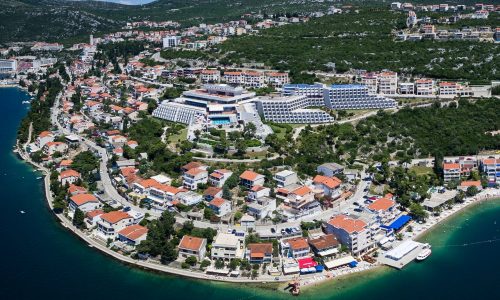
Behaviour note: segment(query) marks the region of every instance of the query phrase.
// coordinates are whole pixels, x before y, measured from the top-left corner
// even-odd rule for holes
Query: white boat
[[[430,248],[430,245],[428,245],[420,252],[416,258],[417,261],[421,261],[425,260],[428,256],[430,256],[432,252]]]
[[[25,214],[25,211],[21,210],[20,212],[21,214]]]

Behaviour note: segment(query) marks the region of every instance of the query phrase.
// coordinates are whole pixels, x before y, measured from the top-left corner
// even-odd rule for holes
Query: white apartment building
[[[378,86],[379,82],[378,77],[376,73],[370,73],[372,72],[368,73],[365,73],[361,75],[361,84],[364,85],[368,88],[368,92],[372,94],[376,94],[378,90]]]
[[[217,187],[222,187],[226,181],[233,173],[232,171],[225,169],[217,169],[209,175],[208,181],[210,185]]]
[[[356,255],[360,254],[374,247],[375,242],[372,231],[368,224],[364,220],[352,218],[344,215],[337,215],[328,222],[327,225],[326,231],[335,235],[342,244],[347,246],[355,256]]]
[[[173,48],[179,46],[181,42],[181,37],[179,36],[167,36],[163,38],[163,48]]]
[[[17,62],[16,60],[12,60],[0,59],[0,73],[7,73],[16,72],[17,70]]]
[[[272,217],[272,213],[276,210],[277,206],[276,205],[276,199],[265,196],[257,198],[254,202],[253,202],[247,205],[247,213],[252,216],[253,216],[258,219],[262,219],[266,217]]]
[[[489,185],[500,184],[500,158],[491,157],[489,158],[483,159],[481,162],[481,167],[483,172],[486,173]]]
[[[202,117],[206,114],[206,109],[198,107],[182,104],[183,103],[172,102],[165,100],[154,110],[152,115],[158,118],[174,122],[177,122],[185,124],[191,124],[196,117]]]
[[[200,75],[200,79],[202,83],[218,83],[220,80],[221,79],[220,72],[219,70],[207,69],[203,70],[202,70]]]
[[[415,84],[411,82],[403,82],[399,83],[399,94],[404,95],[414,95],[415,93]]]
[[[265,74],[265,80],[267,84],[276,88],[282,88],[286,83],[287,85],[290,81],[288,73],[284,72],[269,72]]]
[[[285,170],[275,174],[273,178],[275,181],[278,188],[280,188],[294,184],[298,183],[298,178],[297,173],[294,172],[289,170]]]
[[[380,94],[389,95],[394,95],[397,93],[398,83],[398,76],[396,72],[392,72],[386,71],[388,72],[382,72],[378,74],[378,91]]]
[[[130,225],[134,224],[133,219],[128,213],[121,211],[113,211],[108,213],[102,214],[99,221],[97,221],[97,235],[105,240],[110,239],[115,239],[118,232]]]
[[[214,240],[212,244],[211,255],[211,259],[222,259],[228,261],[235,258],[243,258],[244,252],[244,247],[242,241],[236,236],[232,234],[226,233],[218,233]]]
[[[443,166],[443,170],[444,182],[455,181],[460,181],[461,175],[461,171],[460,164],[458,163],[444,163]]]
[[[208,181],[208,174],[207,170],[200,168],[193,168],[183,173],[183,186],[188,189],[192,190],[196,190],[198,188],[198,184],[206,184]]]
[[[453,82],[440,82],[439,85],[439,95],[442,96],[456,96],[457,94],[457,83]]]
[[[271,96],[261,97],[255,102],[260,115],[264,117],[266,121],[271,121],[277,123],[300,123],[305,124],[326,123],[330,123],[334,121],[334,118],[330,114],[323,110],[314,108],[309,109],[308,107],[312,106],[308,98],[302,95],[295,95],[291,96],[287,96],[275,97]]]
[[[434,93],[434,84],[433,80],[429,79],[419,79],[415,81],[415,85],[416,95],[433,95]]]

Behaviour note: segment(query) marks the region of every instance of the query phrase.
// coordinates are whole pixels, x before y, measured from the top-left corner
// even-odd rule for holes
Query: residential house
[[[270,195],[270,188],[258,185],[254,185],[250,190],[248,193],[247,198],[247,200],[253,202],[262,197],[269,197]]]
[[[296,259],[304,257],[309,256],[310,251],[310,247],[308,243],[306,238],[300,237],[294,237],[296,238],[286,239],[281,241],[282,256],[286,257],[290,257]]]
[[[135,224],[126,227],[118,232],[118,239],[122,242],[131,246],[137,246],[141,241],[146,240],[148,231],[148,228],[145,227],[137,224]]]
[[[222,187],[226,181],[233,173],[232,171],[225,169],[218,169],[216,170],[210,174],[208,180],[209,184],[215,187]]]
[[[316,256],[323,257],[327,257],[335,255],[339,252],[340,248],[340,244],[335,235],[331,234],[326,234],[316,238],[308,240],[312,250]]]
[[[36,139],[35,143],[38,148],[41,149],[43,148],[45,144],[49,142],[53,142],[55,137],[53,133],[49,131],[44,131],[40,133]]]
[[[221,198],[223,193],[223,191],[221,188],[210,186],[204,192],[203,196],[205,201],[209,202],[211,201],[215,198]]]
[[[188,191],[186,192],[182,192],[178,195],[177,199],[180,203],[184,205],[189,206],[195,205],[201,202],[203,198],[202,195],[192,191]]]
[[[77,194],[75,195],[70,197],[69,204],[68,206],[70,214],[72,214],[77,210],[75,209],[79,209],[83,212],[88,212],[96,209],[100,207],[100,203],[99,201],[94,195],[90,194]]]
[[[443,170],[444,182],[457,181],[457,182],[460,180],[461,176],[461,171],[460,164],[456,163],[444,163],[443,166]]]
[[[340,195],[340,188],[342,181],[336,177],[329,177],[321,175],[316,175],[313,181],[315,188],[320,189],[322,190],[324,195],[333,198],[338,198]]]
[[[87,228],[91,228],[97,225],[97,221],[99,221],[102,214],[104,214],[104,211],[100,209],[95,209],[97,210],[90,211],[86,213],[86,216],[85,221],[87,225]]]
[[[328,177],[333,177],[337,175],[342,173],[344,170],[344,166],[341,165],[336,163],[325,163],[317,167],[317,173],[321,174]]]
[[[196,161],[193,161],[181,167],[182,174],[192,169],[205,169],[205,170],[209,167],[201,163]]]
[[[67,184],[72,184],[76,182],[81,179],[81,177],[80,173],[74,170],[70,169],[61,172],[58,177],[58,181],[60,182],[62,186],[65,186]]]
[[[498,184],[500,184],[500,158],[490,157],[486,158],[481,161],[481,168],[482,170],[486,175],[488,181],[488,185],[490,186],[494,186]]]
[[[212,243],[211,256],[212,259],[222,259],[228,261],[235,258],[243,258],[244,254],[243,246],[243,242],[236,236],[232,234],[219,232]]]
[[[298,180],[297,173],[294,172],[289,170],[285,170],[275,174],[273,178],[275,181],[278,188],[280,188],[294,184],[297,184]]]
[[[209,202],[209,208],[213,210],[215,214],[219,217],[223,216],[231,212],[231,202],[228,201],[222,198],[214,198],[213,200]]]
[[[86,194],[87,192],[87,190],[83,187],[72,184],[71,184],[68,189],[68,193],[72,196],[80,194]]]
[[[198,261],[203,261],[205,257],[206,252],[207,240],[204,238],[195,237],[187,235],[184,235],[179,243],[178,248],[179,257],[186,258],[192,256],[196,257]]]
[[[267,217],[271,217],[273,212],[277,209],[276,203],[276,199],[264,196],[265,197],[260,197],[258,198],[253,202],[247,205],[247,213],[252,216],[256,217],[258,219],[262,219]]]
[[[251,263],[256,263],[260,264],[265,263],[272,263],[273,259],[273,244],[271,243],[252,243],[247,245],[247,248],[245,254],[245,258]]]
[[[183,173],[183,186],[188,189],[192,190],[196,190],[198,188],[198,184],[206,184],[208,181],[208,173],[206,169],[200,168],[192,168]]]
[[[396,216],[398,212],[396,208],[396,202],[392,199],[394,195],[390,194],[386,194],[385,196],[374,201],[374,202],[367,206],[367,209],[372,212],[377,214],[378,218],[381,223],[386,224],[393,220]]]
[[[482,186],[481,181],[477,180],[478,181],[462,181],[458,187],[458,189],[459,189],[465,192],[470,187],[475,186],[479,192],[480,191],[482,190]]]
[[[249,189],[256,185],[260,185],[263,186],[265,181],[265,176],[249,170],[245,170],[240,176],[240,184],[245,187]]]
[[[126,227],[133,224],[133,218],[127,213],[123,211],[112,211],[101,215],[99,221],[97,221],[97,230],[96,234],[100,237],[105,240],[110,239],[115,239],[117,233]]]
[[[68,149],[68,145],[66,143],[60,142],[47,142],[42,148],[44,153],[48,155],[52,155],[57,152],[61,153],[65,153]]]

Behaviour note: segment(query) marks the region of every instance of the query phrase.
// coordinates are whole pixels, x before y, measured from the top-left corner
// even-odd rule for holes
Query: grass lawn
[[[187,139],[187,136],[188,128],[182,128],[184,129],[180,130],[178,134],[174,134],[168,137],[168,142],[171,143],[176,143],[180,141],[183,141]]]
[[[415,173],[419,176],[424,175],[431,174],[433,173],[433,169],[430,167],[418,166],[414,166],[409,169],[416,172]]]

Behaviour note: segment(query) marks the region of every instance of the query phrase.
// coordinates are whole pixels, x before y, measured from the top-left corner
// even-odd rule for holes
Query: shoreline
[[[57,214],[53,213],[52,195],[50,189],[50,174],[47,169],[39,165],[24,157],[25,152],[16,145],[17,157],[31,165],[35,170],[43,173],[43,183],[46,203],[60,224],[66,229],[74,233],[78,238],[86,243],[89,247],[97,249],[101,253],[114,258],[126,265],[136,267],[140,269],[155,273],[171,275],[192,279],[213,282],[240,283],[259,286],[259,288],[268,289],[273,285],[278,285],[277,291],[282,291],[283,284],[291,280],[291,278],[282,278],[276,281],[270,281],[266,279],[234,278],[208,275],[204,273],[193,272],[188,269],[180,269],[144,261],[136,260],[107,248],[83,232],[74,227],[71,221],[62,214]],[[447,215],[437,222],[431,225],[426,229],[411,239],[420,240],[430,233],[437,227],[456,215],[460,212],[484,202],[496,199],[500,199],[500,190],[494,190],[498,193],[494,195],[476,195],[479,199],[463,203],[461,207]],[[301,286],[302,289],[310,289],[314,287],[318,287],[336,280],[342,280],[351,277],[356,277],[368,274],[389,268],[386,266],[377,264],[367,269],[347,274],[343,274],[326,278],[326,275],[315,275],[325,277],[325,279],[312,282]],[[314,279],[314,277],[304,277],[300,280],[305,280]]]

